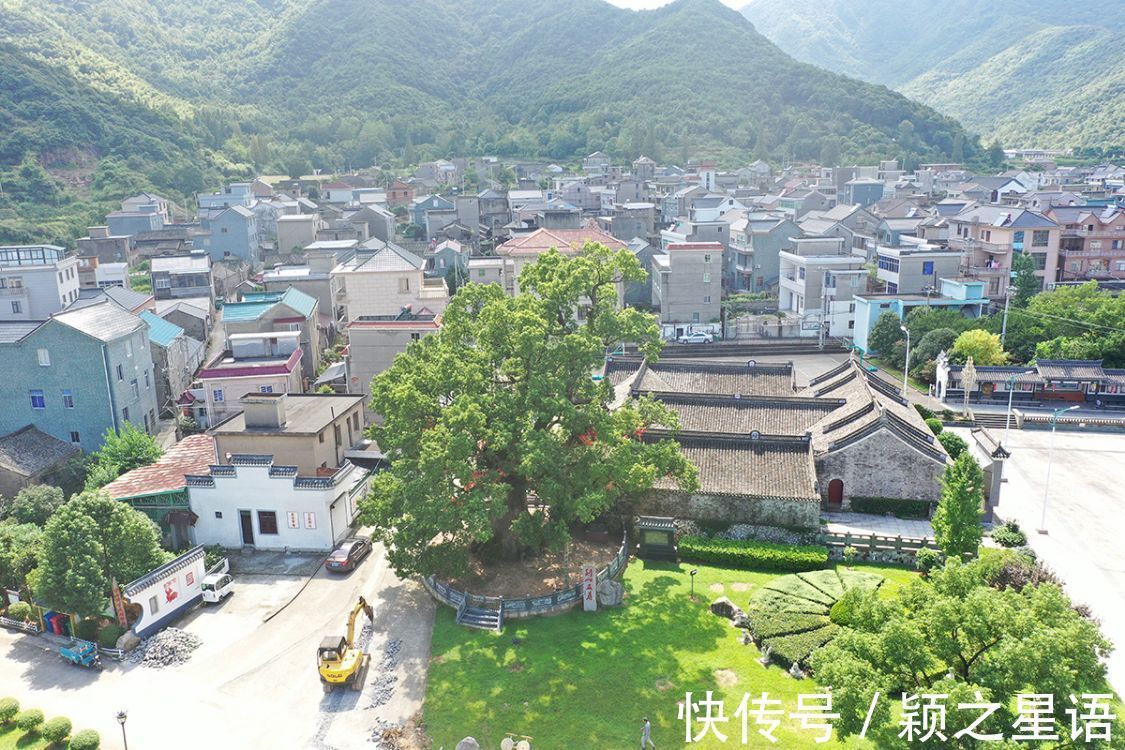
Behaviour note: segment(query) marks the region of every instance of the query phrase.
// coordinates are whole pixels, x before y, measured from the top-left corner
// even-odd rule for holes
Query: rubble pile
[[[170,627],[142,641],[138,647],[128,654],[127,659],[133,663],[138,663],[143,666],[158,669],[185,663],[201,644],[199,637],[181,629]]]
[[[371,699],[370,708],[376,708],[388,703],[392,698],[397,680],[396,670],[402,645],[402,640],[392,640],[386,644],[381,661],[375,665],[375,675],[370,681],[371,686],[370,693]]]

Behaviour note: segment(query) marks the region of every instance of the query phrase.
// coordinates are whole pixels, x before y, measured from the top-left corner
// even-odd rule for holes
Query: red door
[[[828,488],[828,506],[829,510],[838,510],[842,507],[843,495],[843,481],[837,478],[830,481]]]

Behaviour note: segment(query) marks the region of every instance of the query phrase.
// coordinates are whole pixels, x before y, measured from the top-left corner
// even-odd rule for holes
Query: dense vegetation
[[[47,223],[50,236],[62,238],[100,215],[113,184],[115,198],[137,186],[183,197],[221,176],[340,169],[472,154],[547,158],[567,162],[599,148],[622,160],[642,154],[673,161],[707,155],[731,163],[754,156],[838,161],[949,158],[956,140],[967,159],[981,152],[956,122],[894,92],[798,63],[754,31],[745,19],[716,0],[680,0],[655,11],[635,13],[595,0],[559,4],[482,0],[255,0],[233,4],[216,0],[107,0],[98,3],[5,1],[0,8],[0,158],[11,215],[0,217],[0,239],[23,239]],[[51,172],[41,186],[13,173],[28,158]],[[97,171],[109,158],[114,168],[99,180]]]
[[[822,0],[816,3],[798,3],[791,0],[751,0],[742,11],[762,33],[798,59],[891,87],[960,119],[990,141],[997,136],[1009,145],[1072,147],[1091,156],[1121,153],[1125,148],[1125,48],[1120,43],[1125,17],[1098,5],[1078,5],[1060,0],[995,0],[985,3],[974,0],[948,0],[939,4],[924,0],[867,0],[859,7],[849,0]]]

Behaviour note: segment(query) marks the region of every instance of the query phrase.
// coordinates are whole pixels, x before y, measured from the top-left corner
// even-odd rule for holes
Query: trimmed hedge
[[[763,643],[762,649],[768,648],[770,652],[770,660],[780,663],[783,667],[788,667],[795,663],[800,664],[804,663],[813,652],[830,641],[836,636],[840,629],[838,625],[830,622],[814,630],[767,639]]]
[[[840,597],[844,592],[844,588],[842,583],[836,570],[830,569],[826,570],[807,572],[798,574],[799,578],[834,600]]]
[[[40,733],[43,739],[50,743],[60,744],[70,735],[72,728],[72,723],[68,718],[59,716],[48,720],[43,726]]]
[[[935,417],[934,411],[933,412],[923,405],[916,402],[913,406],[918,413],[924,420],[928,420]]]
[[[686,560],[745,568],[786,572],[799,572],[824,568],[828,560],[828,547],[791,545],[752,541],[738,541],[688,536],[679,542],[679,555]]]
[[[13,698],[7,697],[0,700],[0,725],[4,725],[10,723],[15,716],[19,713],[19,702]]]
[[[765,584],[764,588],[780,592],[792,596],[808,600],[812,602],[826,606],[831,606],[835,601],[837,597],[828,595],[821,591],[811,584],[803,580],[795,574],[791,576],[784,576]]]
[[[755,592],[749,603],[751,609],[774,613],[780,612],[824,615],[828,614],[829,605],[824,604],[769,588],[762,588]]]
[[[856,512],[875,514],[892,514],[899,518],[911,518],[924,519],[929,518],[930,502],[926,500],[899,498],[869,497],[851,497],[851,511]]]
[[[25,622],[29,620],[31,615],[31,606],[26,602],[20,601],[11,604],[7,609],[6,617],[21,622]]]
[[[941,420],[933,417],[925,419],[925,422],[928,427],[933,433],[935,435],[941,434],[944,428]]]
[[[70,750],[97,750],[100,746],[100,735],[94,730],[86,729],[75,734],[71,739],[69,746]]]
[[[768,638],[799,633],[820,628],[827,624],[828,620],[827,616],[802,613],[769,612],[762,610],[752,610],[747,613],[750,633],[757,639]]]
[[[15,723],[18,728],[26,733],[37,733],[44,720],[44,714],[42,710],[38,709],[26,709],[15,716]]]

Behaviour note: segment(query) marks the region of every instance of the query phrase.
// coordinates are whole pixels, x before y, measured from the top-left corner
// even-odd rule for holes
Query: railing
[[[468,608],[497,610],[501,616],[522,616],[556,612],[563,608],[575,606],[581,601],[581,584],[539,595],[529,595],[516,599],[478,595],[460,591],[431,575],[422,580],[433,597],[440,602],[456,609],[459,617]],[[621,546],[611,561],[597,573],[597,582],[617,577],[626,565],[628,558],[627,531],[623,536]]]
[[[936,544],[927,537],[918,538],[897,536],[892,537],[874,534],[866,535],[856,535],[849,532],[841,533],[829,532],[824,534],[825,544],[830,547],[852,547],[861,552],[872,553],[882,551],[909,552],[915,553],[922,548],[937,549]]]
[[[28,289],[24,287],[0,287],[0,296],[26,296],[28,292]]]
[[[954,237],[949,240],[950,246],[957,246],[967,249],[980,249],[994,254],[1011,252],[1012,247],[1008,245],[1004,245],[988,242],[980,239],[960,237],[961,238]]]
[[[39,633],[39,626],[34,622],[21,622],[11,618],[0,616],[0,625],[25,632],[35,634]]]

